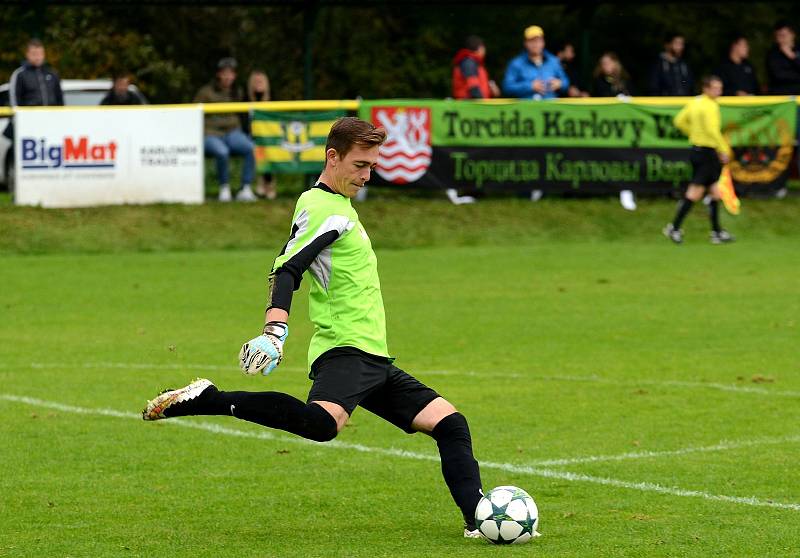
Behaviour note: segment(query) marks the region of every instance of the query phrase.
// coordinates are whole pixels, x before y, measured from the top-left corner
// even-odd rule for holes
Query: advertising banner
[[[462,101],[387,100],[361,102],[360,117],[387,128],[389,138],[382,148],[373,183],[436,188],[499,189],[604,192],[630,189],[642,192],[659,192],[685,185],[691,176],[688,140],[671,122],[681,107],[618,101],[574,104],[561,102],[521,101],[485,103]],[[736,152],[729,168],[737,188],[776,189],[784,185],[792,158],[797,108],[792,99],[779,102],[721,106],[723,133]]]
[[[204,177],[202,111],[198,105],[184,108],[19,109],[15,117],[15,161],[17,176],[15,202],[20,205],[36,205],[46,207],[75,207],[116,204],[138,204],[170,202],[202,203],[204,198],[203,181]]]
[[[252,132],[254,142],[256,146],[255,154],[258,173],[298,174],[305,173],[317,173],[322,168],[325,158],[325,146],[328,133],[335,120],[345,115],[345,111],[271,112],[255,110],[253,115]]]

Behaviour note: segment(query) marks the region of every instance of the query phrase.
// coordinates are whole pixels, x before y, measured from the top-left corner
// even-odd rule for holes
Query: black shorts
[[[717,153],[715,149],[708,147],[693,146],[691,151],[690,160],[692,168],[692,176],[690,183],[708,187],[718,181],[722,170],[722,166]]]
[[[414,433],[410,425],[418,413],[439,396],[436,392],[405,372],[393,365],[390,359],[369,354],[351,347],[339,347],[328,351],[322,355],[312,364],[310,376],[314,381],[308,396],[308,401],[328,401],[341,405],[351,416],[356,406],[360,406],[409,433]]]

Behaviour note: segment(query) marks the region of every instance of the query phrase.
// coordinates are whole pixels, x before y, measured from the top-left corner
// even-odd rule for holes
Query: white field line
[[[800,398],[800,391],[775,390],[759,387],[711,382],[671,380],[656,380],[640,379],[628,381],[618,380],[595,375],[582,376],[560,375],[528,375],[517,373],[484,373],[471,371],[429,370],[418,372],[418,376],[448,376],[490,379],[521,379],[529,381],[540,381],[596,383],[634,388],[644,385],[685,388],[690,389],[712,389],[736,393],[742,393],[780,397]],[[32,368],[38,369],[45,368],[69,369],[92,368],[170,370],[205,371],[239,371],[235,361],[228,365],[217,365],[182,363],[136,363],[114,362],[64,363],[35,363],[28,364]],[[280,369],[289,372],[307,372],[307,368],[283,365]],[[1,363],[0,367],[11,367]]]
[[[620,454],[587,456],[570,458],[556,459],[534,461],[531,465],[549,467],[613,461],[619,461],[677,456],[699,453],[708,453],[725,451],[769,445],[779,445],[796,443],[800,442],[800,435],[791,436],[732,441],[722,441],[714,445],[682,448],[674,450],[656,451],[646,451],[628,452]]]
[[[800,503],[785,503],[751,497],[744,497],[720,495],[645,482],[635,482],[542,468],[484,461],[479,464],[483,469],[493,469],[516,474],[523,474],[574,482],[582,482],[646,492],[653,492],[671,496],[688,497],[758,507],[764,507],[800,511]],[[437,456],[392,448],[381,448],[336,441],[325,443],[317,443],[300,438],[273,434],[268,431],[253,432],[227,428],[211,423],[194,420],[173,419],[165,423],[205,431],[222,435],[316,446],[322,448],[344,449],[367,453],[434,462],[440,461]],[[142,416],[136,413],[118,411],[111,409],[93,409],[33,398],[8,394],[0,394],[0,399],[65,412],[86,415],[97,415],[140,420]]]

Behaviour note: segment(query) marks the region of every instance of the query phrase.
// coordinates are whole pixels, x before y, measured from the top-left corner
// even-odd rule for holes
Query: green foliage
[[[772,41],[772,25],[777,18],[799,21],[800,5],[791,2],[759,3],[602,4],[598,5],[575,3],[560,5],[488,4],[483,5],[380,3],[367,2],[360,4],[326,4],[313,11],[298,4],[263,6],[170,6],[115,4],[104,8],[37,3],[31,7],[7,6],[0,13],[0,43],[8,46],[0,54],[0,80],[5,80],[20,62],[25,39],[37,35],[46,42],[50,60],[65,78],[107,77],[114,67],[127,67],[135,73],[140,87],[151,100],[162,102],[190,101],[198,88],[212,78],[217,58],[231,54],[240,61],[239,76],[243,84],[252,68],[269,72],[274,99],[297,99],[303,97],[304,29],[312,30],[311,47],[315,98],[443,97],[450,94],[451,59],[467,34],[479,34],[487,40],[487,63],[490,75],[500,82],[508,60],[521,50],[521,29],[533,22],[544,27],[549,45],[568,39],[574,41],[580,56],[584,39],[588,49],[579,64],[587,77],[602,51],[616,50],[641,92],[648,68],[660,50],[664,33],[677,28],[688,38],[687,58],[697,75],[713,70],[725,52],[728,37],[734,32],[745,32],[751,39],[751,58],[764,82],[763,58]]]

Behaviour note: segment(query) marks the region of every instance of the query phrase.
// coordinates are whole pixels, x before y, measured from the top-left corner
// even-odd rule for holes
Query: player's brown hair
[[[368,148],[383,144],[387,135],[385,129],[381,127],[377,127],[371,123],[356,117],[342,117],[333,124],[329,133],[326,144],[326,151],[331,148],[336,150],[340,157],[344,157],[355,145]]]
[[[717,81],[722,83],[722,79],[717,75],[709,74],[711,75],[706,75],[702,77],[701,82],[702,88],[704,89],[710,86],[713,82]]]

